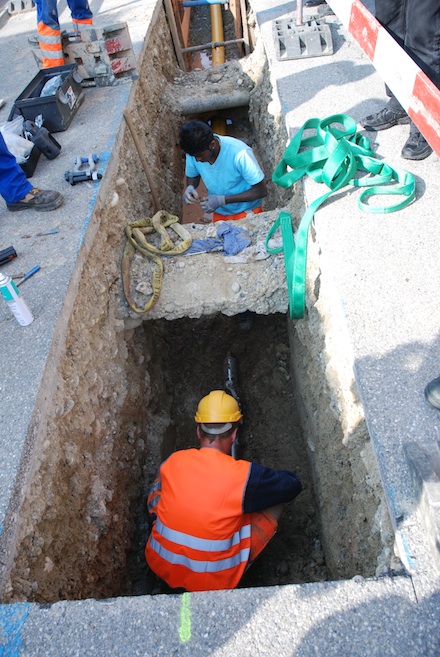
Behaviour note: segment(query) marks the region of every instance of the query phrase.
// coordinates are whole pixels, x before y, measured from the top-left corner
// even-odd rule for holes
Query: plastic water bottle
[[[0,293],[8,305],[20,325],[25,326],[31,324],[34,318],[25,301],[21,296],[17,287],[9,275],[5,275],[0,272]]]

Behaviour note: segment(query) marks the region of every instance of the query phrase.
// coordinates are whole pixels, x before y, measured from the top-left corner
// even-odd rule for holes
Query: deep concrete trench
[[[331,294],[319,273],[319,246],[311,235],[308,308],[305,320],[289,322],[282,258],[276,257],[246,266],[226,267],[221,254],[207,254],[190,263],[171,259],[166,268],[161,302],[146,316],[140,317],[128,308],[121,290],[120,268],[125,224],[155,212],[149,188],[131,136],[122,123],[66,300],[63,315],[45,374],[46,393],[29,435],[32,465],[21,485],[24,493],[16,526],[16,541],[7,556],[7,576],[2,589],[3,601],[25,600],[47,601],[163,592],[163,586],[147,572],[142,554],[148,530],[145,509],[146,492],[161,461],[173,450],[194,444],[194,411],[200,397],[220,385],[224,355],[231,349],[238,361],[245,416],[242,432],[242,456],[273,466],[297,470],[304,483],[304,491],[287,509],[276,537],[243,582],[243,586],[258,586],[375,575],[393,568],[393,540],[375,460],[356,390],[338,313],[329,311]],[[269,180],[285,144],[286,135],[272,95],[266,61],[258,46],[250,57],[212,71],[184,74],[176,68],[167,22],[159,6],[152,21],[140,61],[140,80],[134,84],[127,108],[136,122],[162,208],[180,215],[184,159],[176,144],[178,125],[185,120],[181,105],[186,98],[227,97],[239,78],[249,95],[248,113],[254,141]],[[271,184],[264,214],[249,224],[255,232],[272,224],[279,207],[288,208],[297,221],[303,202],[300,188],[282,193]],[[142,261],[133,264],[133,286],[142,301],[142,280],[152,274]],[[248,308],[255,317],[250,331],[240,331],[236,316]],[[239,293],[231,291],[231,281],[240,280]]]

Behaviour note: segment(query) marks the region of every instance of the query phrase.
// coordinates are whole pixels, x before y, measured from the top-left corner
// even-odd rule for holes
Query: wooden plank
[[[249,55],[250,51],[249,31],[247,21],[246,4],[245,0],[240,0],[241,13],[242,21],[243,36],[244,40],[245,55]]]
[[[190,26],[191,8],[189,7],[183,7],[183,13],[181,21],[181,27],[183,39],[183,43],[185,47],[188,47],[189,41],[189,30]]]
[[[164,4],[165,10],[169,25],[175,52],[179,67],[183,70],[187,70],[185,62],[183,56],[181,52],[181,44],[180,40],[177,26],[175,18],[173,6],[171,0],[164,0]]]
[[[229,0],[229,7],[232,14],[234,18],[235,34],[238,39],[243,38],[242,29],[242,21],[240,4],[240,0]],[[238,44],[238,50],[240,55],[243,55],[244,51],[242,43]]]

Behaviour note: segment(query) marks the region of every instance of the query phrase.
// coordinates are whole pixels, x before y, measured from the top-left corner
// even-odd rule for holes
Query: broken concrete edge
[[[3,7],[5,8],[0,9],[0,30],[6,24],[8,20],[10,15],[8,9],[8,7]]]
[[[430,443],[408,443],[404,445],[404,452],[409,466],[416,495],[417,505],[430,540],[433,561],[436,568],[440,574],[440,446],[440,442],[434,441]]]
[[[85,657],[125,653],[129,644],[129,654],[188,654],[188,647],[192,657],[204,657],[208,654],[223,655],[291,655],[306,637],[323,645],[318,653],[324,653],[342,631],[345,638],[364,633],[362,641],[349,652],[353,655],[365,655],[359,648],[368,637],[369,655],[384,654],[380,649],[385,633],[384,619],[390,629],[387,639],[391,645],[408,640],[406,655],[422,654],[411,650],[419,648],[407,636],[407,622],[393,623],[392,618],[404,618],[409,623],[417,602],[410,578],[402,576],[365,579],[357,576],[349,580],[294,585],[152,596],[132,596],[107,599],[65,600],[51,604],[21,603],[0,606],[0,625],[5,654],[14,657],[19,655],[50,656],[81,654]],[[380,623],[382,631],[373,633],[378,643],[373,648],[370,623],[371,618]],[[321,627],[325,627],[325,635],[319,639],[314,633]],[[332,636],[328,644],[330,627],[339,627],[338,633]],[[254,644],[255,634],[260,635],[263,627],[264,637],[258,637],[258,645]],[[231,646],[231,641],[244,644]]]
[[[420,496],[418,491],[421,487],[414,477],[412,500],[404,500],[397,496],[393,483],[392,472],[388,472],[381,454],[384,441],[375,430],[369,414],[369,409],[363,398],[362,389],[362,374],[358,371],[348,322],[338,288],[335,283],[334,264],[319,247],[318,261],[317,266],[327,281],[333,281],[333,285],[328,285],[327,295],[333,305],[332,320],[338,315],[338,331],[344,334],[346,367],[351,367],[359,398],[361,404],[381,482],[382,489],[394,535],[394,550],[401,562],[407,574],[415,578],[414,586],[418,589],[418,581],[422,582],[431,567],[431,561],[436,550],[433,546],[439,544],[438,531],[434,527],[433,522],[424,522],[424,514],[419,513],[417,502]],[[302,181],[305,199],[308,204],[316,197],[316,187],[315,182],[308,180]],[[315,223],[316,239],[319,245],[319,220]],[[419,587],[421,593],[427,588],[423,585]],[[439,522],[440,520],[440,504],[439,506]],[[440,560],[440,552],[436,559]],[[308,284],[313,288],[313,282]]]

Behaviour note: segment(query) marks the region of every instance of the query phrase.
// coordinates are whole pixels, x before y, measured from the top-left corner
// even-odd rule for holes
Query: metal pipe
[[[250,100],[249,92],[245,90],[239,91],[237,90],[227,94],[214,94],[200,98],[196,96],[184,98],[180,100],[180,110],[182,115],[186,115],[197,114],[233,108],[249,106]]]
[[[244,38],[237,39],[219,42],[212,42],[196,46],[186,47],[188,48],[182,48],[181,51],[183,53],[200,51],[209,48],[211,49],[219,46],[223,46],[232,45],[240,43],[246,43]]]
[[[224,42],[224,34],[222,16],[222,10],[221,5],[210,5],[211,24],[212,42]],[[224,46],[212,48],[212,66],[219,66],[225,62],[225,50]]]
[[[215,4],[226,4],[226,0],[185,0],[181,3],[183,7],[202,6],[210,5]]]
[[[296,25],[301,27],[304,23],[303,18],[303,0],[297,0],[296,5]]]

